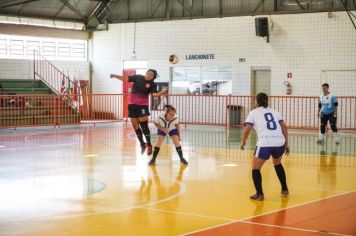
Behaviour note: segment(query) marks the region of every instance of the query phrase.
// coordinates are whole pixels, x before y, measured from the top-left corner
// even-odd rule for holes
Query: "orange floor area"
[[[195,233],[189,234],[194,236],[227,235],[312,235],[320,234],[341,235],[356,235],[356,226],[355,222],[356,210],[356,192],[353,192],[329,198],[278,211],[273,213],[266,214],[245,220],[232,223]]]
[[[332,136],[328,136],[326,144],[316,145],[317,133],[291,131],[289,137],[291,155],[282,158],[291,195],[287,199],[280,196],[280,185],[271,161],[265,163],[262,172],[265,200],[261,202],[250,201],[249,196],[255,192],[251,176],[251,164],[255,141],[255,135],[250,138],[245,152],[239,149],[241,130],[199,126],[182,127],[182,145],[184,156],[189,162],[188,166],[181,165],[175,149],[170,140],[166,139],[162,145],[155,168],[147,166],[150,157],[142,153],[130,124],[103,124],[94,126],[24,129],[0,129],[0,236],[58,236],[179,235],[323,235],[355,235],[356,195],[356,134],[342,133],[339,146],[334,143]],[[156,138],[155,128],[151,127],[153,143]]]

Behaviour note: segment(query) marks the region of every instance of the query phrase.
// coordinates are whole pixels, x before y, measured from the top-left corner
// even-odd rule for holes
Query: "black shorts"
[[[334,117],[334,112],[331,113],[326,115],[327,114],[320,113],[320,118],[321,124],[326,126],[329,120],[331,126],[332,125],[336,125],[337,119],[337,117]]]
[[[149,110],[149,106],[147,105],[141,105],[129,104],[128,107],[128,117],[131,118],[137,118],[145,116],[149,116],[150,115]]]

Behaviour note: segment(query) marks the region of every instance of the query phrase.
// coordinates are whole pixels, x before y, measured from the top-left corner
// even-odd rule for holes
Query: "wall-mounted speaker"
[[[268,22],[268,18],[266,17],[258,17],[260,18],[255,18],[255,24],[256,32],[256,36],[267,37],[269,35]]]

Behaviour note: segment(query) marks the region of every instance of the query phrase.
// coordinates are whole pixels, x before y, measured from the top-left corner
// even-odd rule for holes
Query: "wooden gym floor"
[[[195,126],[182,127],[182,147],[189,166],[182,166],[171,142],[167,139],[158,157],[156,167],[147,167],[148,157],[140,154],[133,129],[126,124],[103,124],[105,125],[73,127],[0,130],[0,236],[105,235],[309,235],[356,235],[356,134],[342,134],[340,145],[334,145],[331,135],[324,145],[316,145],[317,132],[290,132],[291,154],[283,159],[291,195],[287,198],[280,197],[280,186],[271,162],[267,162],[262,171],[265,202],[253,202],[248,198],[254,191],[251,175],[251,164],[255,138],[249,139],[250,151],[239,151],[239,143],[241,130]],[[155,128],[150,127],[155,141]]]

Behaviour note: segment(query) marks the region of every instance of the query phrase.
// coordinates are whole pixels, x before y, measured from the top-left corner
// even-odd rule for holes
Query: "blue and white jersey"
[[[165,118],[165,113],[160,114],[157,118],[156,117],[155,123],[160,125],[165,128],[166,128],[170,131],[176,129],[175,125],[178,124],[178,119],[176,115],[171,121],[167,121]]]
[[[336,96],[330,94],[326,95],[323,94],[320,96],[321,112],[322,113],[326,115],[333,113],[335,111],[335,107],[338,105],[337,98]]]
[[[257,146],[260,147],[279,147],[284,145],[286,140],[282,132],[282,128],[279,122],[283,120],[278,112],[268,107],[266,108],[262,107],[258,107],[250,112],[244,124],[249,124],[253,126],[256,131],[258,137]]]

